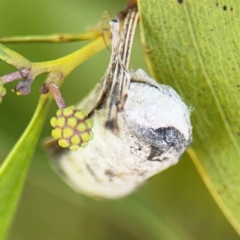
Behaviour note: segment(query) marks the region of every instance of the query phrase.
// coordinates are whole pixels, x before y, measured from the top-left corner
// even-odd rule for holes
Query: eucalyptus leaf
[[[33,117],[30,123],[25,131],[22,136],[16,144],[1,166],[0,171],[0,237],[1,240],[5,238],[11,224],[12,219],[19,199],[27,173],[29,165],[37,144],[41,130],[45,121],[49,107],[50,107],[51,100],[48,96],[44,95],[41,98],[37,108]]]
[[[219,206],[236,231],[240,234],[240,149],[239,145],[240,141],[240,108],[240,57],[239,53],[240,45],[240,14],[239,16],[240,6],[238,0],[224,1],[214,1],[204,0],[200,1],[184,0],[167,1],[163,0],[139,0],[141,37],[148,65],[153,75],[158,81],[173,86],[186,103],[194,108],[192,114],[193,136],[193,142],[188,152],[208,188]]]

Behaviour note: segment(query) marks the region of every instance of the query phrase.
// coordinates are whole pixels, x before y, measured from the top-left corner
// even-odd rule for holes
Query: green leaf
[[[42,128],[46,118],[48,110],[50,106],[51,100],[47,95],[43,95],[40,99],[38,106],[32,119],[30,123],[20,139],[19,140],[14,147],[1,166],[0,171],[0,237],[1,240],[5,238],[12,221],[15,209],[16,209],[27,173],[30,161],[35,150],[39,137]]]
[[[188,152],[203,179],[217,203],[236,231],[240,234],[240,107],[240,57],[239,53],[240,47],[240,33],[239,29],[240,23],[240,6],[238,0],[222,1],[204,0],[200,1],[188,0],[175,0],[171,1],[159,0],[139,0],[141,36],[149,68],[158,81],[173,86],[188,105],[194,108],[192,114],[193,136],[193,142]]]

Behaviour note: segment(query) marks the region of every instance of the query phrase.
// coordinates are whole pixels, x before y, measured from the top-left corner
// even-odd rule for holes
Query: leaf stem
[[[93,40],[101,36],[101,31],[97,30],[91,30],[93,31],[88,31],[86,32],[73,34],[69,33],[61,33],[46,35],[38,35],[18,36],[12,36],[0,37],[0,42],[3,43],[34,43],[38,42],[55,43],[64,43],[69,42],[80,41]]]
[[[18,53],[12,50],[1,44],[0,45],[0,59],[14,66],[20,70],[0,77],[4,84],[16,80],[21,79],[25,79],[19,83],[14,90],[17,95],[26,95],[30,92],[32,83],[35,78],[40,74],[48,72],[50,73],[46,81],[47,82],[52,81],[58,86],[60,86],[67,75],[72,71],[79,65],[103,49],[110,43],[110,38],[108,33],[103,36],[97,38],[97,39],[86,46],[68,55],[58,59],[49,61],[41,62],[31,62],[27,59]]]
[[[32,70],[36,75],[46,72],[58,71],[62,73],[65,77],[74,69],[79,65],[100,51],[106,47],[106,43],[109,45],[110,41],[109,37],[107,37],[105,42],[102,37],[98,37],[97,39],[86,46],[68,55],[58,59],[50,61],[42,62],[37,62],[32,64]]]

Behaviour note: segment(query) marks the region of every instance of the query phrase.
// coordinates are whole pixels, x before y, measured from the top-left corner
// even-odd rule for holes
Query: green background
[[[9,237],[14,240],[71,239],[166,239],[212,239],[240,239],[234,231],[216,205],[203,184],[190,159],[186,155],[180,163],[155,177],[136,193],[129,197],[116,201],[96,201],[83,196],[76,193],[66,186],[51,168],[49,164],[49,160],[43,147],[44,139],[50,135],[51,128],[47,120],[37,151],[34,156],[21,201]],[[44,0],[40,1],[30,0],[21,1],[13,0],[0,0],[0,36],[46,34],[61,32],[80,32],[98,22],[104,10],[108,10],[113,14],[122,9],[126,2],[122,1],[84,0],[86,1],[74,0]],[[0,106],[0,162],[4,159],[27,125],[36,107],[39,96],[38,90],[44,80],[44,76],[38,78],[34,81],[32,92],[29,96],[17,97],[10,90],[16,85],[12,83],[7,86],[8,93]],[[74,104],[87,94],[103,75],[111,54],[105,50],[77,68],[66,80],[61,90],[68,105]],[[8,44],[6,45],[32,61],[44,61],[58,58],[74,51],[86,43],[42,44],[28,43],[30,44]],[[132,69],[142,68],[147,71],[142,49],[138,31],[134,44],[130,65]],[[12,67],[0,61],[0,76],[15,70]],[[48,120],[55,114],[57,107],[53,103]],[[166,238],[165,232],[171,232],[175,236]]]

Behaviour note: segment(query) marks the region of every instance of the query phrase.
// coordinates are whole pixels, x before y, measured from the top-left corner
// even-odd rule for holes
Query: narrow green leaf
[[[239,53],[240,45],[240,33],[239,29],[240,23],[240,6],[238,0],[222,1],[204,0],[200,1],[188,0],[175,0],[171,1],[159,0],[139,0],[141,35],[148,64],[152,73],[160,82],[165,83],[174,87],[187,104],[195,107],[192,113],[193,135],[193,141],[189,153],[207,186],[223,212],[238,233],[240,234],[240,110],[240,57]]]
[[[1,166],[0,171],[0,238],[1,240],[5,238],[11,224],[12,219],[19,199],[27,173],[30,161],[34,152],[36,145],[38,141],[41,130],[46,118],[48,110],[50,106],[51,100],[47,95],[42,95],[39,102],[38,106],[32,119],[30,123],[20,139],[19,140],[14,147]]]

